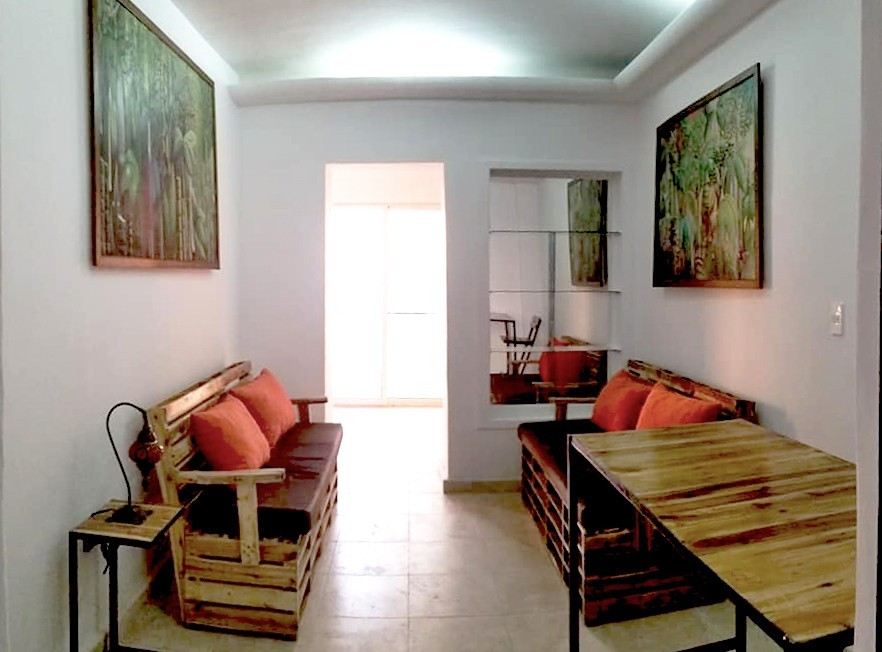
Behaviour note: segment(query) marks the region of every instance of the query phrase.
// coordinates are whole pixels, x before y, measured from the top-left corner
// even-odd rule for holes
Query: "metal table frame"
[[[791,642],[782,631],[723,582],[717,581],[722,591],[735,606],[735,635],[730,638],[684,649],[679,652],[747,652],[746,622],[748,618],[786,652],[840,652],[854,642],[854,629],[848,630],[806,643]],[[569,567],[571,571],[571,579],[569,583],[569,652],[579,652],[579,640],[582,617],[580,586],[573,579],[579,576],[571,570],[580,568],[578,527],[571,521],[569,529]],[[585,456],[572,445],[572,435],[568,435],[567,451],[567,484],[569,496],[569,513],[571,520],[577,517],[579,496],[584,495],[587,471],[592,467],[596,468],[592,460]],[[716,576],[678,541],[651,512],[630,497],[619,491],[639,512],[650,520],[667,539],[673,543],[678,550],[693,562],[697,569],[716,580]]]
[[[118,580],[118,548],[123,545],[144,549],[148,549],[155,545],[182,513],[184,508],[180,507],[173,517],[166,519],[151,541],[144,541],[129,537],[117,532],[93,532],[87,533],[71,529],[68,535],[69,571],[69,606],[70,622],[69,627],[71,652],[78,652],[79,644],[78,601],[78,541],[82,541],[84,552],[88,552],[99,546],[106,561],[109,575],[109,652],[150,652],[147,650],[119,645]],[[146,509],[157,506],[143,505]]]

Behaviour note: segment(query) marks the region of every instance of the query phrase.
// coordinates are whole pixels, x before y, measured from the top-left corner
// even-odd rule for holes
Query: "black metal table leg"
[[[144,504],[135,506],[146,515],[146,521],[134,524],[110,517],[127,505],[132,508],[132,504],[117,500],[111,500],[76,527],[69,531],[69,614],[70,652],[79,652],[78,603],[78,542],[82,541],[85,554],[99,546],[107,565],[106,569],[109,573],[109,631],[105,639],[109,652],[150,652],[119,644],[118,561],[118,550],[120,545],[143,549],[148,549],[154,546],[185,510],[179,506]]]
[[[580,621],[581,617],[580,575],[579,570],[581,563],[579,556],[579,538],[578,497],[580,493],[580,473],[574,468],[579,459],[571,445],[569,435],[567,441],[568,460],[567,471],[567,483],[569,498],[569,623],[569,632],[570,652],[579,652]]]
[[[736,620],[735,625],[735,652],[746,652],[747,648],[747,639],[746,635],[747,615],[745,609],[741,603],[736,602],[735,609],[735,616]]]
[[[118,613],[118,563],[117,546],[112,543],[107,543],[101,547],[108,565],[109,573],[109,646],[110,652],[116,652],[119,648]]]
[[[70,645],[70,652],[78,652],[79,643],[78,638],[78,547],[77,537],[73,533],[69,533],[69,623]]]

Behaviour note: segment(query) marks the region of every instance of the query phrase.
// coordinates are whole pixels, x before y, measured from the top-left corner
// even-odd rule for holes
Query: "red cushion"
[[[556,351],[552,352],[545,352],[540,356],[539,365],[539,373],[542,380],[546,382],[552,382],[557,385],[564,385],[570,383],[577,383],[581,381],[587,365],[587,356],[585,351]]]
[[[652,389],[641,411],[636,425],[636,429],[644,429],[716,421],[722,407],[720,404],[683,395],[667,387],[661,383],[657,383]]]
[[[545,382],[551,382],[558,386],[580,382],[586,369],[588,358],[587,353],[583,351],[552,351],[541,353],[539,361],[539,372],[541,380]],[[553,338],[554,347],[564,347],[569,346],[570,342]]]
[[[296,421],[296,417],[293,406],[285,390],[273,374],[265,368],[254,380],[234,387],[230,392],[244,404],[264,434],[270,446],[274,446],[284,432],[293,427]]]
[[[612,377],[609,381],[601,390],[596,400],[592,420],[596,425],[606,431],[630,430],[635,428],[644,403],[652,390],[654,384],[635,377],[623,370]]]
[[[243,403],[234,397],[227,394],[214,406],[193,414],[190,419],[190,432],[209,464],[216,470],[256,469],[266,463],[270,456],[270,448],[259,427]]]

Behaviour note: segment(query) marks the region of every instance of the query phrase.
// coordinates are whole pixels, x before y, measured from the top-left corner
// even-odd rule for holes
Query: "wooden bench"
[[[586,529],[582,512],[578,519],[582,565],[572,573],[569,567],[569,541],[570,516],[568,505],[566,448],[569,435],[603,431],[589,419],[565,420],[566,399],[559,399],[554,421],[521,424],[517,432],[522,445],[522,498],[546,544],[547,549],[568,586],[573,575],[582,586],[584,619],[591,626],[718,601],[718,596],[684,564],[648,523],[617,493],[601,483],[593,495],[580,497],[584,510],[591,510],[591,522],[606,524],[602,531]],[[755,403],[639,360],[629,360],[625,371],[636,378],[662,383],[682,394],[714,402],[722,405],[719,420],[741,418],[756,423]]]
[[[247,631],[294,639],[317,560],[337,503],[337,476],[336,461],[343,429],[337,424],[311,422],[308,407],[326,399],[291,399],[299,413],[298,423],[278,440],[264,469],[219,472],[209,469],[188,430],[191,415],[215,404],[228,390],[250,379],[251,362],[238,362],[147,410],[151,427],[164,452],[155,469],[163,503],[188,506],[184,516],[170,533],[170,546],[181,621],[184,625]]]

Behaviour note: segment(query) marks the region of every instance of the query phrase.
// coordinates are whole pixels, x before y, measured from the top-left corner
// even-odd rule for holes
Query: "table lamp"
[[[132,403],[124,401],[116,404],[108,411],[106,419],[106,431],[119,467],[126,485],[127,493],[127,504],[114,510],[108,518],[109,522],[137,525],[143,523],[149,512],[137,506],[132,504],[131,488],[121,460],[111,434],[110,423],[111,416],[116,409],[122,406],[126,406],[136,409],[141,414],[143,421],[142,427],[129,452],[130,457],[135,461],[142,473],[148,462],[151,466],[162,456],[162,448],[156,440],[149,426],[146,411],[142,408]]]

